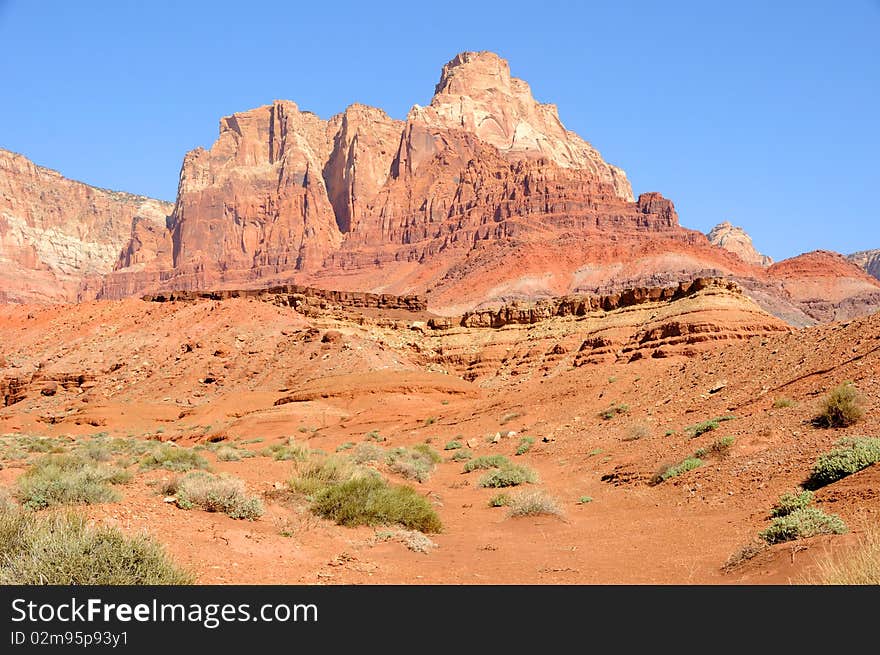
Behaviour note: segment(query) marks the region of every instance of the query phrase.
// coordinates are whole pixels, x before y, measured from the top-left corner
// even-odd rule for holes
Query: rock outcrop
[[[165,221],[172,208],[170,204],[149,198],[97,188],[65,178],[55,171],[38,166],[23,156],[0,149],[0,302],[69,302],[77,300],[81,286],[86,280],[103,276],[110,272],[131,239],[134,221],[149,226],[160,234],[165,232]]]
[[[428,293],[435,307],[450,311],[486,301],[559,294],[611,282],[619,272],[605,264],[632,265],[639,275],[656,274],[676,260],[684,270],[699,270],[718,256],[700,234],[681,228],[672,202],[653,192],[634,199],[624,172],[605,162],[594,148],[562,125],[555,107],[535,101],[527,84],[511,76],[507,62],[490,52],[459,54],[444,67],[429,106],[414,106],[405,121],[396,121],[377,109],[356,105],[325,121],[286,100],[223,118],[219,137],[210,150],[196,149],[186,156],[181,172],[178,195],[166,235],[136,224],[130,242],[96,295],[110,299],[143,292],[265,286],[295,282],[323,288],[397,294]],[[725,269],[742,266],[730,256]],[[595,262],[603,271],[583,270]]]
[[[755,249],[750,236],[741,227],[733,226],[730,222],[724,221],[713,228],[707,235],[710,243],[730,251],[746,262],[758,266],[766,267],[773,264],[773,260],[769,256],[761,254]]]
[[[854,263],[859,266],[874,277],[880,279],[880,249],[857,252],[846,257]]]
[[[507,62],[490,52],[465,52],[445,64],[429,105],[413,107],[403,122],[380,110],[356,104],[326,121],[286,100],[222,118],[217,141],[208,149],[198,148],[185,155],[174,210],[155,201],[79,186],[63,195],[66,214],[24,232],[46,210],[36,190],[56,184],[60,176],[23,184],[29,172],[8,176],[19,185],[6,191],[4,202],[17,204],[16,212],[0,214],[0,275],[4,275],[7,300],[107,299],[208,290],[254,290],[291,285],[381,296],[422,295],[433,313],[452,316],[514,302],[578,295],[610,295],[627,288],[668,287],[706,277],[725,277],[736,281],[762,308],[798,326],[880,308],[880,282],[836,260],[825,270],[799,258],[772,266],[741,229],[723,223],[707,236],[680,226],[673,203],[656,192],[634,196],[625,175],[579,136],[565,129],[554,106],[535,101],[527,83],[511,76]]]

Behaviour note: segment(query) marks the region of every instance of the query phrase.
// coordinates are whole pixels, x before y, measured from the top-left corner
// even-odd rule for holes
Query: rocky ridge
[[[173,205],[154,199],[97,188],[65,178],[55,171],[38,166],[23,156],[0,148],[0,302],[69,302],[78,300],[81,285],[88,279],[96,279],[112,271],[123,249],[129,245],[135,233],[148,228],[161,234],[165,227],[165,220]]]

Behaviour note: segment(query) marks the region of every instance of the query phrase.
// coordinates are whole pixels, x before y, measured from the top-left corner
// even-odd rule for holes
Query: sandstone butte
[[[764,309],[794,325],[850,318],[880,307],[880,282],[841,256],[823,250],[774,265],[755,251],[747,234],[724,223],[708,237],[680,225],[673,203],[656,192],[634,197],[624,171],[606,162],[590,144],[563,126],[555,106],[535,101],[527,83],[511,76],[507,62],[491,52],[464,52],[445,64],[429,105],[413,107],[404,121],[392,119],[382,110],[356,104],[326,121],[286,100],[222,118],[219,137],[210,149],[197,148],[184,156],[175,206],[143,198],[103,191],[65,179],[10,153],[0,153],[0,260],[4,300],[13,302],[112,299],[157,292],[252,288],[291,283],[332,290],[424,295],[432,312],[450,315],[505,302],[671,284],[709,275],[733,278]]]

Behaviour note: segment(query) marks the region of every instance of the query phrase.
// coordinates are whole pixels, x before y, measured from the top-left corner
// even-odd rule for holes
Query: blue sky
[[[462,50],[493,50],[509,60],[513,74],[529,81],[538,100],[557,103],[563,123],[595,145],[608,161],[625,168],[636,192],[659,191],[675,202],[683,225],[705,231],[724,219],[745,227],[761,250],[778,259],[822,247],[844,252],[880,247],[880,128],[880,4],[877,0],[742,2],[516,2],[430,3],[417,0],[406,2],[177,2],[0,0],[0,80],[0,145],[89,184],[174,200],[181,160],[188,149],[215,141],[219,117],[285,97],[326,118],[356,101],[381,107],[401,119],[413,103],[427,104],[442,65]]]

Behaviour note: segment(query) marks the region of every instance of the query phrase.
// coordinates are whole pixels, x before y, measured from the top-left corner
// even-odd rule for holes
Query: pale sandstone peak
[[[408,121],[425,124],[430,127],[459,129],[473,134],[510,158],[545,158],[564,168],[583,169],[595,174],[599,180],[612,186],[617,196],[631,202],[635,199],[624,171],[605,162],[597,150],[575,133],[566,129],[559,118],[557,106],[536,101],[527,82],[511,76],[508,62],[493,52],[461,52],[444,66],[431,103],[425,107],[414,105],[408,116]]]
[[[854,263],[876,278],[880,279],[880,249],[866,250],[851,254],[847,258]]]
[[[774,261],[769,256],[761,254],[755,249],[751,238],[743,228],[733,225],[727,220],[715,226],[706,236],[712,244],[725,249],[741,258],[744,262],[764,267],[772,265]]]

